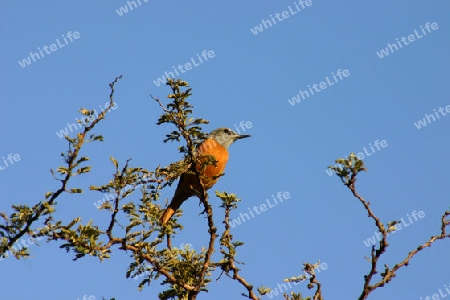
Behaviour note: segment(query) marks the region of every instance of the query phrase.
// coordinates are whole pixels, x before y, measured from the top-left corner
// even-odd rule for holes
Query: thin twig
[[[361,163],[357,168],[355,163],[359,161],[353,161],[349,160],[350,163],[347,162],[347,168],[346,174],[350,174],[350,179],[346,176],[342,175],[340,177],[343,183],[349,188],[355,198],[356,197],[362,203],[370,218],[374,220],[375,224],[382,236],[382,238],[379,242],[378,247],[372,246],[371,251],[371,260],[370,258],[371,267],[369,273],[364,276],[364,284],[362,293],[358,299],[361,300],[365,300],[373,290],[383,286],[391,281],[396,276],[396,272],[401,268],[408,265],[410,260],[418,253],[427,247],[431,247],[432,243],[442,239],[449,238],[450,234],[446,234],[446,226],[450,225],[450,220],[447,219],[450,214],[450,211],[445,211],[441,219],[441,235],[432,236],[429,240],[412,251],[408,253],[407,257],[402,261],[391,268],[387,265],[384,266],[384,271],[380,274],[381,278],[376,284],[370,285],[374,275],[378,273],[377,268],[380,257],[386,250],[389,245],[387,241],[388,231],[378,217],[373,212],[368,201],[364,200],[357,192],[355,187],[356,179],[356,175],[362,170],[366,170]]]
[[[67,164],[68,166],[68,171],[65,177],[61,181],[61,187],[54,193],[51,196],[47,203],[40,203],[39,206],[33,213],[26,221],[25,227],[21,230],[14,236],[9,238],[8,243],[4,249],[10,249],[18,239],[19,239],[24,235],[29,232],[32,224],[39,219],[42,214],[47,208],[49,206],[53,205],[56,199],[65,191],[70,178],[72,177],[72,169],[74,168],[74,164],[76,160],[87,133],[94,128],[94,127],[104,116],[112,107],[114,104],[113,98],[114,94],[114,85],[118,80],[122,78],[122,74],[121,76],[116,77],[114,81],[109,84],[111,90],[110,97],[110,101],[108,107],[98,115],[96,119],[91,122],[90,126],[86,126],[81,134],[79,134],[79,141],[73,152],[68,158]]]
[[[251,299],[255,300],[259,300],[258,296],[254,293],[253,289],[253,285],[252,285],[245,280],[239,273],[239,268],[236,266],[234,257],[235,256],[230,253],[227,263],[228,263],[228,267],[233,271],[233,279],[238,281],[240,283],[247,289],[248,293],[248,298]],[[225,216],[224,220],[225,228],[224,236],[226,236],[227,242],[227,244],[231,246],[232,241],[231,240],[231,236],[230,229],[231,229],[229,221],[230,220],[230,216],[231,206],[227,205],[225,205]]]

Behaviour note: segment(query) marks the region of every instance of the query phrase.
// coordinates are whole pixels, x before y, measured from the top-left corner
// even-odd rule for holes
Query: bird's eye
[[[231,132],[227,129],[224,129],[224,132],[228,134],[229,133]]]

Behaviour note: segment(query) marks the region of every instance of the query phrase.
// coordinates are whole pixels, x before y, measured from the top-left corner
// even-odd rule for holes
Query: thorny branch
[[[188,153],[188,159],[190,170],[195,174],[200,187],[199,195],[200,202],[204,205],[204,210],[207,214],[209,241],[208,249],[206,253],[201,272],[198,275],[198,283],[193,290],[189,290],[188,299],[190,300],[194,300],[203,287],[206,274],[210,266],[212,255],[214,251],[214,247],[217,229],[214,224],[212,208],[208,200],[208,195],[204,187],[199,171],[196,166],[198,165],[198,156],[196,152],[195,145],[187,128],[188,124],[181,118],[172,117],[172,121],[180,132],[187,143]],[[151,98],[156,101],[166,114],[171,114],[173,109],[180,113],[183,109],[182,104],[178,102],[171,110],[165,107],[159,99],[151,95]],[[171,87],[174,97],[177,97],[180,93],[179,86],[177,85]],[[181,86],[188,86],[183,82],[179,82]],[[170,246],[170,236],[167,236],[168,240],[168,246]],[[188,96],[190,89],[184,94]],[[179,282],[173,282],[177,284]]]
[[[0,255],[2,255],[15,244],[15,242],[27,233],[32,233],[31,227],[33,223],[45,215],[49,215],[53,210],[51,207],[56,204],[55,201],[63,192],[67,192],[67,186],[70,179],[73,175],[72,170],[79,165],[79,161],[85,161],[80,159],[77,163],[78,155],[85,141],[86,134],[93,129],[98,122],[103,119],[105,115],[114,105],[114,86],[122,76],[121,74],[112,82],[109,85],[111,89],[110,96],[110,100],[109,104],[89,125],[85,125],[83,132],[77,134],[77,139],[71,139],[66,136],[66,138],[69,142],[69,155],[66,157],[67,169],[66,175],[61,180],[61,187],[54,192],[48,192],[45,197],[50,199],[48,201],[40,202],[34,206],[32,211],[28,215],[24,223],[19,225],[23,227],[21,229],[16,226],[18,225],[11,224],[5,214],[2,214],[3,219],[5,219],[7,225],[2,225],[0,226],[8,235],[8,242],[0,247]],[[9,232],[13,232],[19,230],[15,235],[11,236],[10,237]],[[51,216],[45,222],[46,225],[51,220]],[[72,150],[71,144],[75,143],[75,148]]]
[[[232,240],[232,236],[230,232],[230,213],[232,209],[236,208],[236,204],[235,204],[238,200],[234,198],[234,195],[228,195],[224,192],[224,198],[221,199],[225,202],[221,206],[225,208],[225,217],[223,222],[225,225],[225,230],[223,234],[221,240],[221,244],[229,250],[227,252],[221,248],[221,252],[225,255],[226,259],[222,266],[222,270],[226,273],[226,275],[237,281],[241,284],[247,289],[248,293],[247,297],[250,299],[257,300],[259,299],[253,290],[253,286],[244,279],[239,273],[240,269],[236,266],[235,261],[235,248],[241,244],[233,244]],[[233,273],[232,277],[228,274],[230,269]],[[229,197],[227,200],[227,195]]]
[[[370,207],[370,203],[358,194],[355,186],[357,174],[362,171],[367,171],[362,160],[357,159],[353,152],[348,159],[339,159],[335,161],[342,166],[336,167],[328,167],[334,170],[344,184],[349,188],[353,195],[362,203],[368,214],[368,216],[374,220],[376,226],[382,235],[382,238],[379,242],[378,247],[372,245],[370,263],[371,265],[369,273],[364,276],[364,283],[363,290],[358,299],[361,300],[367,299],[370,293],[374,290],[388,283],[396,276],[396,272],[401,268],[408,265],[410,261],[414,256],[427,247],[431,247],[434,242],[450,237],[450,233],[446,233],[446,229],[450,222],[449,218],[450,214],[450,210],[443,213],[441,220],[441,234],[433,236],[427,241],[412,251],[408,253],[407,257],[399,263],[395,264],[392,268],[385,264],[383,273],[380,273],[381,278],[378,282],[371,284],[374,275],[378,274],[377,268],[380,257],[386,250],[388,246],[387,239],[388,231],[378,217],[375,215]]]

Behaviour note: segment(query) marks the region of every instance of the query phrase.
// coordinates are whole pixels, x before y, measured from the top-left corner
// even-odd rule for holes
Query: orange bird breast
[[[202,176],[202,182],[205,188],[207,189],[211,188],[217,181],[219,179],[214,177],[221,175],[224,172],[226,164],[228,160],[229,155],[228,150],[219,143],[213,139],[208,139],[203,142],[199,148],[199,155],[212,155],[216,160],[216,166],[212,165],[208,165],[204,167],[203,171],[201,163],[208,160],[207,156],[199,158],[199,164],[197,165],[197,169]]]
[[[223,173],[229,157],[228,153],[228,149],[223,146],[213,138],[209,138],[202,142],[197,150],[197,156],[198,156],[196,168],[199,173],[201,181],[206,191],[209,189],[215,184],[219,178],[218,176]],[[160,220],[163,225],[167,223],[182,203],[190,197],[197,195],[200,190],[199,182],[195,175],[191,172],[186,172],[181,174],[179,182],[173,198],[166,210],[162,213]],[[210,159],[207,155],[213,156],[216,161],[215,165],[205,165],[204,163]]]

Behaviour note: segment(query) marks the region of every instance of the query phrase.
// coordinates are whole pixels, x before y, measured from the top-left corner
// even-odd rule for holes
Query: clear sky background
[[[366,258],[370,250],[363,241],[373,236],[376,228],[361,205],[335,176],[329,176],[325,170],[336,158],[367,150],[371,155],[364,159],[369,172],[359,175],[357,189],[369,201],[375,213],[385,222],[403,218],[410,225],[389,237],[390,246],[382,262],[392,266],[432,235],[439,233],[441,215],[449,206],[449,140],[450,116],[440,116],[419,129],[413,124],[450,104],[448,89],[450,41],[450,4],[446,1],[312,1],[312,5],[297,13],[294,1],[216,1],[186,2],[141,1],[141,5],[121,15],[116,11],[127,4],[126,0],[68,2],[27,0],[4,3],[1,12],[1,121],[0,176],[1,210],[10,213],[12,204],[22,203],[32,205],[43,199],[44,193],[59,186],[48,170],[62,165],[60,153],[66,151],[67,143],[55,134],[77,119],[81,107],[100,110],[109,99],[109,84],[117,75],[124,75],[116,86],[115,99],[117,106],[97,128],[96,132],[104,135],[105,142],[86,145],[85,152],[91,159],[93,172],[73,181],[72,186],[85,188],[107,182],[114,170],[108,156],[115,156],[122,165],[131,156],[133,165],[150,169],[180,159],[176,144],[163,144],[162,139],[173,127],[155,125],[161,111],[158,105],[149,99],[149,93],[164,99],[170,89],[153,83],[173,66],[186,64],[206,50],[215,52],[213,57],[181,75],[192,86],[195,117],[203,117],[211,122],[204,131],[249,121],[253,126],[244,132],[253,136],[231,146],[226,174],[213,189],[235,193],[243,199],[233,218],[280,192],[289,192],[291,197],[233,229],[234,238],[246,242],[238,251],[237,259],[246,263],[241,273],[250,283],[275,288],[284,278],[301,274],[302,262],[322,261],[329,267],[319,273],[325,299],[356,299],[362,288],[363,276],[370,269]],[[161,287],[157,282],[138,293],[138,280],[126,279],[125,273],[130,261],[128,254],[116,250],[110,260],[102,263],[91,256],[72,263],[72,256],[53,243],[30,246],[32,258],[20,261],[8,257],[0,262],[1,299],[80,299],[85,295],[121,299],[155,299]],[[450,285],[449,239],[435,244],[415,257],[388,286],[373,293],[371,299],[423,299]],[[81,195],[59,197],[56,216],[67,220],[80,215],[85,223],[93,218],[100,225],[106,222],[105,212],[97,210],[94,204],[104,196],[88,191]],[[184,214],[180,221],[186,226],[173,245],[190,244],[198,250],[206,244],[206,222],[195,198],[183,204]],[[208,295],[202,294],[198,299],[239,299],[244,289],[236,282],[222,276],[220,282],[210,284]],[[332,79],[339,69],[348,71],[350,75],[293,106],[287,101],[310,86]],[[381,59],[377,52],[416,31],[422,37]],[[18,63],[40,48],[56,43],[57,38],[63,46],[24,67]],[[251,29],[287,10],[287,18],[255,35]],[[425,35],[420,30],[428,22],[437,22],[438,28]],[[62,39],[69,31],[79,33],[78,38],[67,44]],[[18,153],[20,159],[6,167],[2,159]],[[426,216],[411,223],[407,218],[414,212],[423,211]],[[384,139],[387,146],[373,152],[369,147]],[[212,198],[221,232],[219,200]],[[164,190],[161,202],[172,196],[174,188]],[[304,283],[294,288],[309,295]]]

